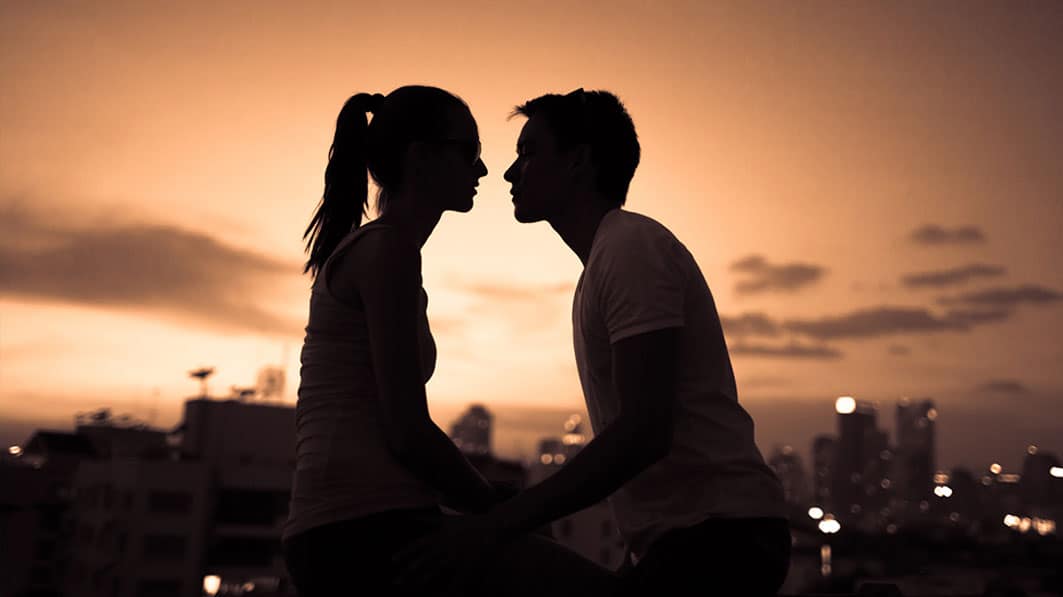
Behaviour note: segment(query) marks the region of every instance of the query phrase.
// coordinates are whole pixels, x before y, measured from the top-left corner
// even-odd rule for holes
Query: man
[[[547,221],[584,264],[573,302],[573,332],[578,371],[596,437],[556,474],[482,516],[465,517],[407,552],[404,561],[413,576],[430,574],[434,562],[503,552],[508,539],[609,497],[617,523],[631,554],[624,575],[625,592],[640,595],[773,595],[781,585],[788,569],[790,542],[781,486],[755,446],[752,420],[738,402],[736,386],[719,319],[709,288],[692,255],[666,228],[652,219],[622,209],[641,152],[633,124],[621,102],[609,92],[579,90],[567,95],[544,95],[519,106],[514,113],[528,117],[517,143],[518,156],[504,177],[511,185],[516,219],[523,223]]]

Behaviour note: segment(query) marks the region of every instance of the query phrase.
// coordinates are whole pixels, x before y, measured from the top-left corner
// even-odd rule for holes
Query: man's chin
[[[514,208],[514,217],[517,222],[522,223],[534,223],[542,220],[541,215],[522,208],[519,205]]]

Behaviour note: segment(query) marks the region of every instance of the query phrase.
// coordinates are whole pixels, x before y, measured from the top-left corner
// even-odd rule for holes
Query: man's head
[[[532,222],[549,219],[564,210],[567,205],[584,198],[597,198],[617,207],[624,204],[630,182],[639,161],[640,148],[632,120],[623,105],[615,95],[605,91],[586,92],[581,89],[566,95],[548,94],[531,100],[515,108],[514,115],[522,115],[528,118],[517,142],[517,158],[504,175],[505,180],[511,183],[516,219],[522,222]]]

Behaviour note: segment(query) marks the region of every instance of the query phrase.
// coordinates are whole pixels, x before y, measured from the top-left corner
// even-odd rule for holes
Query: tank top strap
[[[391,227],[389,224],[379,223],[375,220],[358,227],[347,234],[332,252],[326,261],[314,282],[314,286],[319,290],[334,298],[328,286],[328,280],[334,261],[347,252],[354,243],[368,232],[372,230],[387,228]]]

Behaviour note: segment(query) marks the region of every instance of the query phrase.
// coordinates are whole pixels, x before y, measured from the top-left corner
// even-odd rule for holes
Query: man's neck
[[[579,258],[585,267],[589,258],[594,238],[603,217],[610,211],[618,208],[603,201],[595,200],[573,201],[571,208],[549,220],[551,226],[568,246]]]

